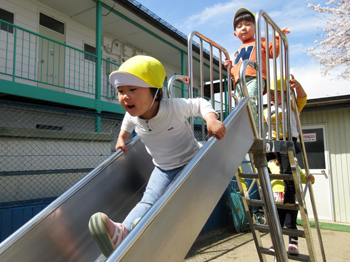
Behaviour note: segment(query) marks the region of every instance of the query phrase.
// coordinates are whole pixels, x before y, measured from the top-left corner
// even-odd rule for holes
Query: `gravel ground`
[[[184,261],[187,262],[193,262],[212,261],[216,262],[237,261],[259,261],[258,256],[251,232],[235,233],[233,229],[227,228],[222,228],[224,229],[215,230],[199,236],[191,248]],[[321,229],[321,233],[327,261],[330,262],[346,262],[350,261],[350,251],[349,247],[350,239],[350,233],[346,232],[331,230]],[[311,228],[317,261],[323,261],[318,240],[316,228]],[[307,254],[307,248],[305,239],[299,237],[299,248],[301,254]],[[271,247],[271,240],[269,234],[262,234],[261,239],[264,247]],[[266,255],[266,260],[270,262],[274,261],[274,257]],[[285,243],[288,243],[288,236],[284,236]]]

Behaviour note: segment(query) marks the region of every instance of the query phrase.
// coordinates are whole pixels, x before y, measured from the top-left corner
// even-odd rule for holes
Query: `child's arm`
[[[300,113],[306,104],[307,100],[307,95],[300,83],[295,79],[294,80],[294,76],[291,74],[292,79],[290,81],[290,88],[292,88],[296,90],[296,103],[299,114]]]
[[[290,87],[291,89],[294,88],[296,92],[296,94],[298,98],[302,98],[306,97],[306,93],[302,86],[301,85],[294,77],[291,73],[290,75],[292,79],[288,82],[290,83]]]
[[[285,34],[289,34],[290,32],[291,31],[287,28],[284,28],[280,30]],[[276,35],[277,36],[279,36],[278,31]]]
[[[311,173],[308,177],[308,181],[310,181],[313,185],[315,181],[315,178]]]
[[[124,130],[120,130],[120,131],[117,142],[115,148],[117,150],[121,149],[122,150],[126,153],[128,153],[128,150],[126,146],[126,139],[129,137],[130,133]]]
[[[227,67],[229,65],[231,65],[232,68],[232,61],[228,60],[225,58],[224,66]]]
[[[217,116],[215,113],[211,112],[209,113],[207,113],[204,118],[207,123],[207,128],[209,136],[210,138],[213,134],[214,135],[220,140],[225,136],[226,128],[224,124],[221,121],[217,120]]]
[[[280,56],[279,55],[280,50],[279,49],[279,43],[280,37],[279,39],[279,34],[280,33],[276,32],[276,57]],[[274,40],[271,40],[270,42],[269,40],[269,57],[272,58],[273,58],[273,44],[271,41],[272,41]],[[290,32],[291,31],[287,28],[284,28],[280,30],[285,34],[289,34]],[[266,49],[266,42],[263,42],[262,44],[262,48],[265,49]],[[267,50],[266,51],[267,53]]]
[[[301,180],[303,184],[306,184],[307,181],[310,181],[313,185],[315,181],[315,177],[311,174],[309,174],[308,178],[306,181],[306,176],[304,172],[303,174],[302,168],[301,170],[300,166],[298,166],[299,171]]]

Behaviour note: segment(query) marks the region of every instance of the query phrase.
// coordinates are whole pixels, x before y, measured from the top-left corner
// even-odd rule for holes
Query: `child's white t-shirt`
[[[126,112],[122,124],[121,129],[130,133],[134,129],[145,145],[148,152],[152,157],[155,165],[165,170],[169,170],[177,168],[189,163],[200,149],[200,145],[195,138],[192,130],[187,119],[192,116],[201,116],[204,118],[207,113],[212,112],[216,113],[209,102],[203,98],[189,99],[178,98],[174,99],[163,99],[160,103],[159,110],[156,116],[151,119],[145,120],[138,117],[133,117]]]
[[[277,122],[276,119],[276,109],[275,105],[271,105],[271,120],[272,136],[275,140],[277,136],[276,131],[276,123],[280,124],[279,125],[279,129],[280,137],[281,140],[283,138],[282,121],[282,105],[278,105],[278,110],[279,114]],[[292,137],[299,137],[299,133],[297,125],[297,119],[296,121],[295,111],[292,106],[291,117],[291,127]],[[296,98],[296,101],[297,111],[299,115],[300,113],[306,104],[307,100],[307,96],[300,98]],[[264,111],[264,122],[267,122],[268,115],[268,111],[266,108]],[[285,122],[284,124],[287,129],[287,110],[285,106]],[[287,138],[287,133],[286,136]]]

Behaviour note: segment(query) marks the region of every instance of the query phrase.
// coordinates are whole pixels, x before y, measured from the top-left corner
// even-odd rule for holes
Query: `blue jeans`
[[[163,193],[169,185],[175,178],[183,168],[184,166],[178,168],[170,170],[164,170],[158,167],[155,167],[151,175],[147,185],[146,189],[140,202],[132,209],[123,222],[123,224],[130,232],[132,224],[135,219],[140,218],[147,212],[156,201]]]

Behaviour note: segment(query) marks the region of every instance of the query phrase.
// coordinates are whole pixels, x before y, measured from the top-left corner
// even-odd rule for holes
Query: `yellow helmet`
[[[280,91],[281,91],[281,77],[279,76],[277,76],[277,90]],[[270,90],[275,90],[275,81],[271,81],[270,88]],[[284,85],[284,92],[286,89],[286,82]]]
[[[114,71],[110,74],[109,79],[111,85],[115,87],[129,85],[143,87],[149,87],[162,88],[166,74],[163,65],[156,59],[152,57],[148,56],[139,55],[131,58],[122,64],[118,70]]]

